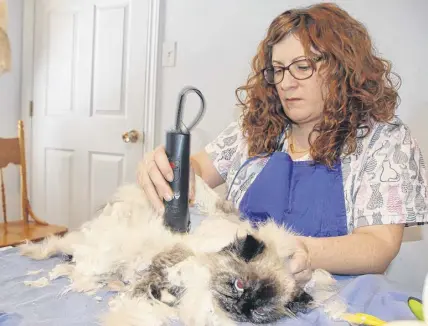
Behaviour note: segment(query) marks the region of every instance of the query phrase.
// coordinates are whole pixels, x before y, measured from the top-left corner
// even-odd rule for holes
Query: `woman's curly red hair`
[[[248,142],[249,156],[273,152],[276,148],[278,137],[290,121],[285,114],[274,85],[267,84],[263,76],[262,69],[271,65],[272,46],[291,32],[301,40],[307,56],[312,57],[321,53],[324,59],[321,63],[320,70],[325,70],[327,95],[324,104],[323,119],[313,130],[318,135],[311,144],[310,152],[314,161],[332,167],[342,154],[347,155],[355,151],[359,129],[370,130],[371,121],[388,122],[393,118],[399,99],[398,84],[394,85],[392,80],[391,63],[375,54],[372,42],[365,27],[346,12],[334,4],[323,3],[300,9],[288,10],[274,19],[269,28],[266,37],[260,44],[257,53],[252,62],[252,72],[246,85],[239,87],[236,91],[237,98],[243,108],[242,121],[243,133]],[[246,92],[245,101],[240,98],[240,92]],[[319,52],[314,54],[311,48]]]

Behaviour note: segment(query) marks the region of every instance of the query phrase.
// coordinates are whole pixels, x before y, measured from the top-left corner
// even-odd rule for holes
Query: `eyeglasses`
[[[262,72],[266,81],[270,84],[275,85],[283,81],[285,71],[288,70],[293,77],[298,80],[304,80],[310,78],[313,74],[316,68],[315,63],[322,60],[322,56],[311,59],[306,58],[298,60],[293,62],[289,65],[285,67],[279,66],[272,66],[262,69]]]

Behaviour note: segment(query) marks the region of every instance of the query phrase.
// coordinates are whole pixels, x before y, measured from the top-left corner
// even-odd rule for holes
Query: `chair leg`
[[[44,225],[48,225],[49,224],[45,221],[37,217],[33,211],[28,201],[27,200],[27,205],[28,213],[34,221],[38,224]]]

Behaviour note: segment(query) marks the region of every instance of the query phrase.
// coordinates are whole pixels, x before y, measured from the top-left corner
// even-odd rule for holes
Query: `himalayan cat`
[[[285,316],[294,316],[300,312],[305,312],[313,303],[312,296],[296,285],[276,255],[266,247],[264,243],[250,234],[238,239],[218,252],[206,255],[205,259],[210,275],[209,289],[215,305],[221,309],[233,320],[239,322],[249,322],[256,324],[273,322]],[[176,245],[170,250],[165,251],[154,257],[152,263],[132,291],[132,296],[137,297],[143,296],[149,300],[153,298],[171,306],[179,305],[182,298],[185,293],[185,286],[171,283],[168,279],[168,269],[194,255],[189,249]]]
[[[79,230],[70,232],[62,237],[51,236],[40,243],[27,243],[20,246],[21,254],[37,259],[46,259],[58,254],[64,254],[70,256],[70,261],[59,264],[50,272],[50,279],[66,276],[71,280],[68,290],[91,293],[95,293],[98,289],[116,284],[117,294],[110,303],[110,308],[107,314],[100,317],[102,324],[130,326],[145,325],[169,325],[174,322],[178,325],[234,325],[241,322],[249,322],[255,324],[271,323],[282,318],[291,318],[310,309],[320,307],[333,318],[343,312],[344,306],[335,299],[337,292],[334,279],[324,270],[315,270],[311,281],[303,288],[295,280],[289,269],[288,260],[298,250],[293,233],[270,220],[254,229],[249,222],[241,219],[231,204],[220,199],[216,193],[197,176],[195,207],[198,214],[204,215],[203,221],[188,234],[173,233],[164,226],[162,218],[153,208],[142,190],[136,185],[125,185],[120,187],[109,203],[92,219],[81,226]]]

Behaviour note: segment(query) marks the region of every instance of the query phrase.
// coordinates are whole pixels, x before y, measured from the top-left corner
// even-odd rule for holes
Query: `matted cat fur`
[[[247,221],[241,220],[230,204],[224,201],[197,176],[195,207],[199,213],[206,216],[198,227],[188,234],[174,234],[164,227],[162,217],[154,210],[140,187],[133,184],[121,186],[109,203],[89,221],[83,224],[79,230],[70,232],[63,237],[50,237],[40,243],[27,243],[20,246],[21,254],[37,259],[45,259],[60,254],[68,255],[70,260],[56,266],[50,273],[50,280],[60,277],[69,277],[70,284],[66,291],[76,291],[92,293],[105,286],[115,289],[118,293],[110,302],[109,312],[99,317],[102,325],[136,326],[141,325],[169,325],[174,321],[179,324],[193,326],[236,325],[242,322],[257,324],[273,323],[284,318],[293,318],[300,313],[316,308],[322,309],[333,318],[338,317],[347,309],[338,297],[335,281],[327,271],[315,270],[312,279],[302,289],[289,271],[288,260],[297,250],[294,234],[270,221],[254,229]]]

